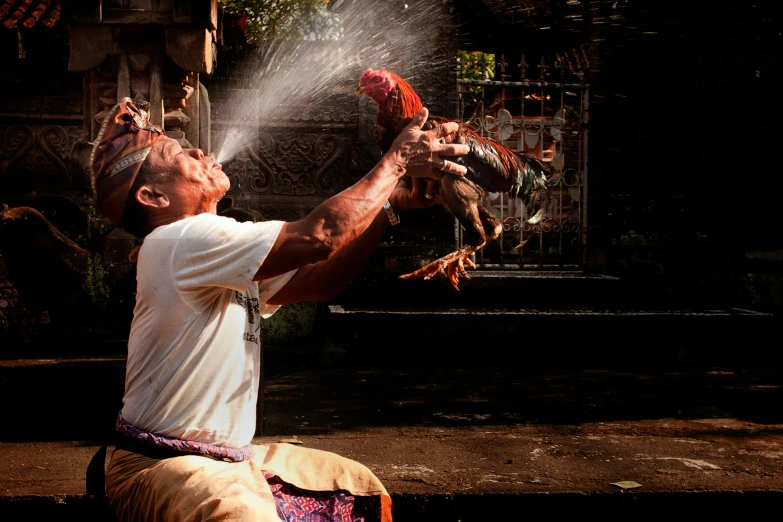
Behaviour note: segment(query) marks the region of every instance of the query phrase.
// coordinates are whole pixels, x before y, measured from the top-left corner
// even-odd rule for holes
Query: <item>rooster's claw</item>
[[[406,274],[400,276],[400,279],[408,279],[421,278],[425,280],[429,280],[436,275],[443,277],[449,280],[455,290],[459,291],[458,285],[460,276],[466,279],[471,279],[465,268],[465,264],[472,268],[476,268],[470,257],[473,252],[465,250],[458,250],[432,262],[413,272]]]

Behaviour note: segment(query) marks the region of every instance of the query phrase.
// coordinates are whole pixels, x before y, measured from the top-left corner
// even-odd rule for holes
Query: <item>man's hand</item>
[[[394,141],[388,153],[396,158],[400,167],[406,170],[406,174],[413,177],[424,177],[438,179],[445,173],[464,177],[468,170],[463,166],[445,159],[444,156],[449,157],[467,154],[470,150],[468,145],[462,144],[445,143],[445,137],[459,130],[459,123],[451,122],[440,125],[435,125],[432,130],[422,131],[422,127],[428,119],[428,111],[425,107],[399,135]]]
[[[435,180],[423,178],[413,178],[405,177],[400,180],[389,198],[389,202],[394,210],[399,213],[412,209],[421,208],[427,208],[434,205],[442,203],[442,199],[438,191],[439,187],[439,182]]]

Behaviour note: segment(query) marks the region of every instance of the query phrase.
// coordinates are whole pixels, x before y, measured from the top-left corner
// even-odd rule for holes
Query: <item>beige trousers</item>
[[[183,456],[165,459],[155,459],[139,454],[117,449],[113,454],[106,473],[106,492],[120,522],[189,522],[212,521],[248,521],[279,522],[272,493],[263,475],[263,470],[274,474],[284,481],[299,488],[314,491],[344,490],[356,496],[381,496],[382,522],[391,522],[391,500],[384,487],[372,472],[361,464],[333,453],[286,444],[255,445],[252,458],[242,462],[228,462],[201,456]]]

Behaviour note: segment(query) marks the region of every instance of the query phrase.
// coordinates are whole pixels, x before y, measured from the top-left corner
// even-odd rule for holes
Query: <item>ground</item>
[[[779,502],[783,487],[783,415],[780,410],[783,371],[772,369],[704,368],[650,370],[498,368],[401,368],[384,370],[345,366],[340,368],[297,371],[267,380],[264,433],[255,443],[287,441],[333,452],[364,462],[381,478],[395,501],[395,512],[410,521],[430,509],[427,520],[477,520],[475,512],[491,498],[500,505],[526,499],[534,505],[578,511],[579,505],[618,500],[632,498],[647,510],[672,506],[666,499],[685,499],[702,510],[754,505],[758,507]],[[84,493],[84,469],[98,446],[97,441],[60,441],[0,442],[0,504],[27,498],[64,498],[68,503]],[[629,480],[640,486],[626,490],[615,483]]]

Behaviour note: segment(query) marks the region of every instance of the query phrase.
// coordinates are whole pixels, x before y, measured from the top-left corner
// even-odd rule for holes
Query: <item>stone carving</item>
[[[268,220],[295,221],[303,218],[313,209],[304,207],[300,205],[290,204],[273,204],[262,201],[257,205],[257,210],[263,220]]]
[[[259,154],[261,169],[267,169],[273,180],[272,193],[283,195],[331,195],[337,192],[341,185],[338,172],[332,166],[345,149],[345,143],[337,135],[294,132],[273,135],[262,133],[259,138]]]
[[[31,127],[22,125],[0,125],[0,176],[3,176],[8,169],[22,158],[33,142],[33,131]]]
[[[260,164],[261,160],[253,151],[245,149],[238,154],[236,158],[224,166],[224,170],[230,181],[230,186],[227,196],[237,196],[243,192],[245,188],[250,192],[254,194],[260,195],[268,192],[272,185],[272,176],[269,168],[261,168]]]
[[[4,116],[12,116],[45,115],[52,118],[74,119],[82,115],[82,102],[81,98],[70,96],[20,97],[12,97],[0,98],[0,113]]]
[[[296,110],[286,114],[286,121],[299,123],[336,124],[346,125],[350,126],[355,125],[358,114],[358,106],[356,96],[337,95],[335,94],[322,99],[318,99],[312,100]],[[346,90],[354,86],[346,86]]]
[[[299,207],[311,198],[321,200],[338,192],[358,180],[371,166],[359,173],[358,168],[368,163],[361,146],[354,146],[352,138],[331,133],[303,132],[259,132],[254,146],[241,150],[234,159],[224,164],[223,168],[230,180],[230,187],[227,195],[243,206],[252,209],[256,208],[267,219],[272,200],[284,207],[291,205],[295,207],[292,214],[275,212],[275,219],[298,219],[304,216]],[[285,199],[290,196],[296,197],[281,203],[280,198]]]
[[[6,190],[14,192],[43,191],[70,187],[70,152],[73,144],[83,138],[83,127],[51,125],[0,125],[0,182]]]
[[[346,145],[337,136],[331,135],[321,135],[316,141],[314,145],[314,149],[317,154],[316,159],[316,163],[321,167],[317,172],[315,176],[315,183],[318,193],[324,195],[332,195],[336,193],[340,190],[343,180],[341,176],[342,173],[339,165],[335,161],[338,156],[342,155]]]

